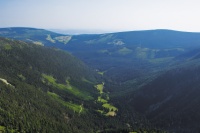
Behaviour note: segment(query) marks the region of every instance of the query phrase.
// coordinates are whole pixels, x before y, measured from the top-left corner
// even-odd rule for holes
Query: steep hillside
[[[57,49],[48,48],[36,45],[4,38],[0,38],[0,65],[1,63],[0,72],[0,131],[7,132],[93,132],[100,131],[104,129],[117,129],[126,127],[124,123],[120,122],[118,117],[109,117],[111,113],[113,115],[117,109],[107,98],[107,102],[99,93],[96,87],[101,81],[97,81],[98,75],[75,57],[68,53]],[[104,95],[109,96],[106,92],[102,92]]]
[[[159,30],[137,31],[125,32],[91,35],[65,35],[59,34],[41,29],[27,28],[0,28],[0,36],[18,39],[31,42],[42,45],[56,47],[67,50],[84,59],[87,61],[87,56],[91,56],[93,54],[100,54],[101,56],[105,55],[116,56],[127,56],[125,55],[134,56],[144,59],[145,58],[149,59],[167,57],[173,57],[188,49],[189,48],[199,47],[200,39],[200,34],[198,33],[183,32],[167,30]],[[83,55],[83,51],[88,53],[84,54]]]
[[[39,91],[54,102],[59,103],[60,107],[75,112],[70,114],[70,118],[74,120],[75,125],[81,125],[81,127],[75,127],[74,131],[86,130],[90,132],[97,131],[115,131],[119,128],[132,129],[144,128],[146,129],[159,128],[173,132],[199,132],[199,128],[197,124],[199,122],[199,100],[198,96],[199,92],[200,54],[199,50],[200,44],[200,34],[196,33],[182,32],[166,30],[159,30],[139,31],[116,33],[93,35],[63,35],[54,33],[49,31],[29,28],[5,28],[0,30],[0,36],[3,36],[31,42],[38,45],[29,44],[19,41],[11,41],[13,45],[9,45],[11,40],[7,39],[2,39],[3,42],[1,48],[2,66],[1,70],[2,76],[0,80],[2,84],[13,87],[17,87],[18,82],[22,84],[24,82]],[[67,53],[54,48],[59,48],[68,51],[77,57],[76,58]],[[92,71],[77,58],[81,59],[85,63],[96,71]],[[86,119],[86,124],[80,124],[83,119]],[[53,48],[49,49],[41,46],[48,46]],[[72,131],[73,126],[68,127]],[[1,124],[3,127],[7,124]],[[21,43],[24,45],[17,45]]]
[[[172,68],[173,69],[168,70],[156,78],[139,89],[135,92],[129,95],[129,100],[127,104],[133,108],[136,111],[146,116],[155,127],[160,127],[171,132],[177,132],[184,133],[182,132],[188,133],[199,132],[200,129],[198,124],[199,122],[199,105],[200,97],[199,99],[200,87],[200,65],[199,61],[200,61],[199,57],[192,58],[191,52],[185,55],[190,55],[190,58],[185,60],[184,62],[180,63]],[[196,55],[195,53],[192,54]],[[126,98],[127,100],[127,95]]]
[[[134,79],[136,75],[141,74],[145,67],[146,71],[145,73],[153,70],[151,68],[162,65],[161,67],[165,66],[176,56],[188,51],[189,50],[196,47],[199,47],[200,38],[200,34],[198,33],[181,32],[168,30],[160,30],[138,31],[115,33],[104,34],[94,35],[63,35],[40,29],[28,28],[0,28],[0,36],[2,36],[22,40],[32,42],[36,44],[41,45],[59,48],[70,52],[90,66],[107,75],[110,80],[118,82],[125,82]],[[133,74],[129,74],[130,71]]]

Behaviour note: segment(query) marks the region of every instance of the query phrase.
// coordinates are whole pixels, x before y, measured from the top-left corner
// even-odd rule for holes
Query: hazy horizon
[[[120,0],[116,1],[112,0],[103,0],[99,1],[95,0],[83,0],[85,1],[77,0],[45,0],[41,1],[37,0],[31,1],[26,0],[22,0],[18,1],[14,0],[6,1],[8,0],[0,0],[0,8],[1,14],[0,27],[4,28],[7,27],[29,27],[46,29],[67,30],[76,30],[80,31],[91,32],[90,31],[99,33],[127,31],[143,30],[162,29],[166,29],[182,31],[195,32],[200,32],[200,21],[198,17],[198,13],[200,12],[200,8],[198,6],[200,2],[196,0],[173,0],[163,1],[153,0],[149,1],[145,0],[128,0],[124,1]]]

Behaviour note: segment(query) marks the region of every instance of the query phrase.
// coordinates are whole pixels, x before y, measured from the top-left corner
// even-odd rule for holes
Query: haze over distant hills
[[[65,29],[67,30],[61,29],[49,29],[49,31],[51,31],[62,34],[70,35],[74,35],[87,34],[96,34],[111,33],[115,32],[117,31],[109,30],[99,30],[101,29],[97,30],[99,29],[93,30],[95,29],[91,30],[85,29],[86,30],[81,29],[83,30],[79,29]]]
[[[124,31],[116,30],[108,30],[94,29],[90,30],[86,29],[45,29],[47,30],[58,33],[63,34],[70,35],[74,35],[89,34],[99,34],[114,33],[124,32],[137,31],[148,31],[146,30],[122,30]],[[169,30],[171,29],[148,29],[151,30]],[[184,31],[178,31],[180,32],[187,32],[196,33],[200,33],[198,32]],[[172,31],[177,31],[179,30],[170,30]]]
[[[69,118],[72,122],[67,123],[70,130],[79,132],[83,131],[92,132],[96,131],[101,132],[115,132],[119,131],[128,132],[132,131],[151,132],[162,131],[186,133],[191,132],[191,133],[200,131],[198,124],[200,121],[199,108],[200,98],[198,97],[200,84],[199,79],[200,71],[200,33],[184,32],[169,30],[157,30],[135,31],[99,34],[67,35],[53,32],[42,29],[28,28],[0,28],[0,36],[10,38],[10,39],[1,38],[1,50],[4,54],[0,56],[7,66],[2,68],[3,78],[16,87],[18,83],[21,85],[29,85],[35,89],[40,88],[43,94],[54,102],[59,104],[59,108],[61,113],[66,108],[69,112]],[[0,124],[4,129],[20,131],[33,131],[27,126],[21,130],[16,125],[6,124],[4,119]],[[56,117],[51,118],[57,125],[63,129],[58,131],[67,131],[60,124],[56,122]],[[11,66],[12,61],[17,67]],[[4,90],[6,89],[4,83],[2,83]],[[86,124],[79,122],[85,120]],[[33,129],[41,130],[35,126]],[[17,114],[12,117],[18,118]],[[64,50],[70,52],[65,54]],[[7,116],[6,111],[2,112]],[[64,121],[61,117],[59,121]],[[22,106],[16,106],[20,109]],[[55,112],[59,111],[54,108]]]

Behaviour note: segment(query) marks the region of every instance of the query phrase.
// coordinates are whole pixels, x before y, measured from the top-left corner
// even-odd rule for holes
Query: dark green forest
[[[167,132],[190,133],[199,132],[199,106],[200,100],[199,96],[200,52],[200,33],[181,32],[168,30],[160,30],[138,31],[114,33],[90,35],[64,35],[55,33],[41,29],[27,28],[0,28],[0,61],[1,65],[0,70],[0,132],[89,132],[108,133],[113,132],[121,132],[125,133],[134,132],[140,133],[147,132]]]
[[[68,53],[57,49],[47,48],[33,44],[26,43],[21,41],[16,41],[4,38],[0,38],[0,51],[1,49],[0,58],[1,65],[0,72],[0,131],[5,132],[80,132],[94,132],[106,129],[117,129],[124,128],[124,125],[120,122],[118,118],[114,119],[102,115],[95,110],[103,107],[95,102],[96,98],[97,100],[98,92],[94,86],[94,85],[98,83],[98,76],[94,71],[90,69],[75,57]],[[56,82],[51,82],[52,78],[56,80]],[[81,106],[83,112],[79,112]],[[71,90],[66,87],[71,86]]]

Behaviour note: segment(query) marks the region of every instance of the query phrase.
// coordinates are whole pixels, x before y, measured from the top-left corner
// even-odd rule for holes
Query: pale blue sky
[[[200,0],[0,0],[0,27],[31,27],[49,29],[67,29],[94,30],[117,31],[146,30],[147,29],[169,29],[185,31],[191,31],[200,32]]]

